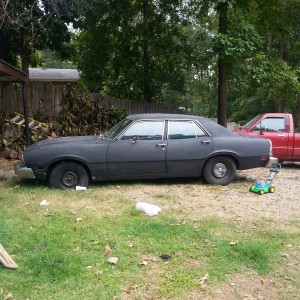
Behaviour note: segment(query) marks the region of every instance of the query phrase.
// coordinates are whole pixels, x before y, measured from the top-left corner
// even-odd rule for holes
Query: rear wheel
[[[81,165],[77,163],[73,162],[62,162],[54,167],[50,174],[49,179],[50,187],[54,188],[66,190],[74,189],[78,186],[86,187],[89,183],[89,177],[88,173],[85,168]]]
[[[233,181],[236,175],[236,166],[234,162],[231,158],[227,157],[214,157],[210,159],[209,159],[204,166],[203,170],[202,175],[207,182],[211,184],[218,185],[227,185]]]
[[[275,187],[272,186],[268,188],[269,193],[274,193],[275,191]]]

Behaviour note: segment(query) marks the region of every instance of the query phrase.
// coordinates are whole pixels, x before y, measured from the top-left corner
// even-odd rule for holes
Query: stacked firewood
[[[20,158],[17,156],[19,156],[17,151],[13,149],[4,148],[0,147],[0,160],[11,159],[15,159]]]

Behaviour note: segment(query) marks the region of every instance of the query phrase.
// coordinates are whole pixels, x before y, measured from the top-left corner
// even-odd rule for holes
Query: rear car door
[[[168,142],[166,160],[168,175],[196,176],[200,174],[204,160],[213,149],[213,143],[212,139],[204,129],[195,121],[182,121],[168,121],[168,129],[167,140]]]
[[[149,178],[157,176],[165,176],[167,173],[165,158],[166,160],[166,141],[163,140],[165,124],[165,120],[142,120],[134,123],[116,140],[112,141],[108,149],[107,158],[108,167],[110,176],[115,178],[138,177]]]

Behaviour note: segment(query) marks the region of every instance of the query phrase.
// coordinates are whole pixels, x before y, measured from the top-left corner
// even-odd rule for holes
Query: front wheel
[[[66,190],[74,189],[78,186],[86,187],[89,183],[89,177],[88,173],[85,168],[81,165],[77,163],[73,162],[62,162],[54,167],[50,174],[49,179],[50,187],[54,188]]]
[[[231,158],[227,157],[214,157],[210,159],[209,159],[204,166],[202,173],[202,175],[207,183],[217,185],[227,185],[233,181],[236,175],[236,166],[234,162]]]

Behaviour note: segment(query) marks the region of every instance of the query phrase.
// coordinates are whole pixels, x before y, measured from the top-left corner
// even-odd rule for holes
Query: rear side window
[[[195,122],[191,121],[169,121],[168,128],[168,139],[188,139],[195,138],[203,136],[206,136],[206,134]]]

